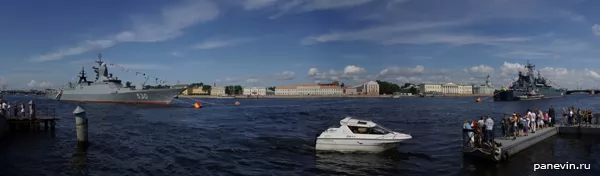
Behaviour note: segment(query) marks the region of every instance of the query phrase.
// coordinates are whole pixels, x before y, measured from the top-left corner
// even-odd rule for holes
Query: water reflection
[[[419,165],[408,161],[412,158],[431,159],[426,155],[422,154],[404,153],[400,152],[397,150],[391,150],[377,154],[361,153],[344,153],[328,152],[326,153],[320,152],[316,154],[316,167],[322,171],[333,171],[335,175],[345,174],[354,175],[387,175],[391,174],[396,175],[402,175],[419,174],[415,171],[420,167]]]

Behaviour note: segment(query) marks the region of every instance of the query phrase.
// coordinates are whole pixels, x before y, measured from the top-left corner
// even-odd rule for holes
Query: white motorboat
[[[322,151],[354,152],[363,152],[376,153],[388,150],[396,147],[399,143],[412,138],[412,135],[395,132],[373,122],[368,120],[354,119],[351,117],[346,117],[340,121],[341,126],[337,128],[329,128],[317,137],[315,149]]]

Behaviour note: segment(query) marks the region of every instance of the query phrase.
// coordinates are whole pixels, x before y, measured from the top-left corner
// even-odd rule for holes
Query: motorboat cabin
[[[333,127],[326,130],[317,137],[315,149],[322,151],[356,152],[371,152],[376,153],[391,149],[397,146],[399,143],[412,138],[410,134],[405,134],[393,131],[372,121],[368,120],[355,119],[351,117],[346,117],[340,121],[340,127]]]

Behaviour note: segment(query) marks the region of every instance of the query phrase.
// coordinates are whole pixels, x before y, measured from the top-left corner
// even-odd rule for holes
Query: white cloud
[[[516,78],[519,71],[522,71],[524,75],[527,71],[524,64],[505,62],[496,69],[495,67],[486,65],[479,65],[473,66],[460,70],[444,69],[426,70],[422,67],[418,66],[413,68],[395,67],[383,69],[376,79],[398,83],[404,83],[408,82],[416,84],[425,83],[444,83],[451,82],[465,84],[484,84],[486,76],[489,72],[493,83],[497,86],[505,86]],[[575,88],[580,86],[586,88],[597,86],[595,81],[583,81],[590,78],[600,81],[600,74],[596,71],[585,69],[571,69],[556,67],[544,67],[542,68],[536,68],[535,76],[539,72],[544,77],[549,80],[552,86],[564,88]]]
[[[524,67],[526,66],[519,63],[512,63],[504,62],[502,66],[500,68],[500,74],[503,76],[509,76],[516,77],[520,70],[522,72],[527,72],[527,68]]]
[[[589,70],[587,70],[587,75],[588,75],[593,78],[600,81],[600,74],[597,73],[597,72]]]
[[[275,19],[287,14],[295,14],[308,12],[320,10],[335,9],[348,8],[357,6],[365,4],[374,1],[372,0],[291,0],[287,1],[283,1],[286,3],[279,4],[277,8],[279,12],[276,14],[271,16],[270,19]]]
[[[349,65],[344,68],[344,74],[362,74],[366,73],[366,70],[364,68],[358,67],[354,65]]]
[[[310,68],[308,72],[308,76],[317,76],[315,75],[319,72],[317,68]]]
[[[27,85],[30,87],[35,87],[37,82],[35,80],[31,80]]]
[[[327,72],[322,72],[320,71],[316,68],[310,68],[307,75],[309,79],[323,81],[339,81],[343,80],[364,81],[373,78],[373,76],[367,75],[367,71],[363,68],[353,65],[349,65],[344,68],[344,70],[338,71],[332,69]]]
[[[420,75],[425,74],[425,67],[420,65],[418,65],[413,68],[393,67],[386,68],[380,71],[378,77],[384,78],[387,77],[393,77],[395,78],[401,76],[405,76]]]
[[[199,49],[212,49],[225,47],[238,45],[239,44],[247,42],[252,41],[252,39],[246,38],[241,38],[239,39],[213,39],[202,42],[198,44],[194,45],[194,48]]]
[[[80,43],[75,46],[60,49],[56,51],[33,57],[32,61],[45,61],[60,60],[67,56],[78,55],[89,51],[111,47],[119,43],[128,42],[159,42],[175,38],[181,36],[184,29],[202,22],[210,21],[220,15],[216,5],[208,1],[202,0],[186,0],[181,3],[162,9],[159,19],[155,17],[137,18],[133,18],[133,27],[129,30],[110,35],[102,39],[94,40],[88,40]]]
[[[600,37],[600,26],[599,24],[595,24],[592,26],[592,30],[593,34]]]

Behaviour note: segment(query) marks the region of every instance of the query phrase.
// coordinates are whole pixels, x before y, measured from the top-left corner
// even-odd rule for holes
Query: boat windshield
[[[387,134],[392,132],[392,131],[382,126],[376,126],[372,128],[374,134]]]

